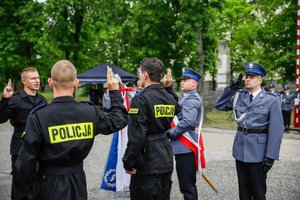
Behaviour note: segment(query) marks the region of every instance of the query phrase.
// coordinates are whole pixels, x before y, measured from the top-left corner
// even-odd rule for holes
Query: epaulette
[[[246,89],[242,88],[243,89],[239,89],[238,92],[243,93],[248,93],[248,91]]]
[[[45,103],[41,104],[37,106],[31,110],[30,114],[32,114],[38,110],[46,106],[47,104],[48,103]]]
[[[280,96],[278,94],[266,91],[266,94],[272,95],[272,96],[276,97]]]
[[[80,103],[82,103],[91,105],[95,105],[96,106],[93,102],[89,101],[80,101]]]

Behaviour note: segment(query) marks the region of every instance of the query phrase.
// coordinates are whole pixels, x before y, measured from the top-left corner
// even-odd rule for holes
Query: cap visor
[[[258,75],[263,76],[261,74],[253,72],[247,72],[244,74],[249,75]]]

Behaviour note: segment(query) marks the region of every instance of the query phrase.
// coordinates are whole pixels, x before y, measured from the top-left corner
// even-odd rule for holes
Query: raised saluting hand
[[[108,90],[119,90],[119,82],[114,76],[111,68],[109,67],[107,67],[107,86]]]
[[[4,87],[3,96],[5,98],[11,98],[13,94],[13,88],[11,79],[9,79],[7,84],[5,88]]]

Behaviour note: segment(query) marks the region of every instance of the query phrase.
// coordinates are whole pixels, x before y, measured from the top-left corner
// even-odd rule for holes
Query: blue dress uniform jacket
[[[197,141],[197,133],[195,132],[195,128],[197,128],[199,124],[201,116],[202,109],[201,102],[201,98],[196,89],[193,90],[184,94],[184,95],[179,101],[179,103],[181,110],[177,115],[179,122],[176,127],[170,130],[170,134],[173,139],[171,141],[172,148],[173,152],[173,154],[182,154],[192,152],[192,151],[182,144],[178,139],[181,134],[188,131],[191,136],[194,140],[196,143]]]
[[[244,113],[246,113],[246,117],[237,125],[240,127],[244,127],[250,129],[267,129],[269,132],[255,133],[248,134],[237,130],[235,137],[233,147],[233,157],[237,160],[247,163],[255,163],[262,162],[265,157],[278,160],[279,158],[279,152],[284,130],[279,102],[276,96],[262,89],[262,91],[255,97],[251,103],[250,102],[248,90],[240,90],[238,96],[239,94],[235,108],[236,116],[238,118]],[[215,108],[224,111],[228,111],[233,110],[233,100],[236,92],[228,87],[227,86],[217,99],[215,103]]]
[[[280,95],[281,103],[281,110],[290,111],[294,110],[293,109],[294,103],[294,98],[296,98],[298,93],[295,93],[291,94],[282,94]]]
[[[29,195],[34,195],[35,185],[40,185],[39,192],[36,199],[47,200],[87,200],[86,180],[83,168],[83,161],[89,153],[92,147],[94,141],[94,137],[98,134],[109,134],[121,129],[127,125],[127,111],[123,104],[123,100],[119,91],[110,91],[112,108],[109,114],[97,109],[95,105],[77,102],[71,96],[64,96],[55,98],[51,103],[44,107],[35,110],[28,118],[23,141],[23,145],[16,163],[18,195],[16,199],[29,199]]]

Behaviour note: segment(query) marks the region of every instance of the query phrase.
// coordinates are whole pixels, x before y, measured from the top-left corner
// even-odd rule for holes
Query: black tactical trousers
[[[293,112],[289,111],[282,110],[283,120],[285,131],[289,131],[291,118],[291,113]]]
[[[169,200],[170,198],[170,194],[172,182],[171,180],[172,172],[168,172],[170,173],[151,175],[142,175],[138,174],[134,175],[131,176],[130,187],[130,199],[133,200]]]
[[[11,173],[12,177],[11,192],[11,199],[13,200],[15,199],[14,194],[16,194],[16,188],[15,183],[16,185],[15,178],[15,164],[18,156],[16,155],[11,155],[11,166],[12,170]]]

